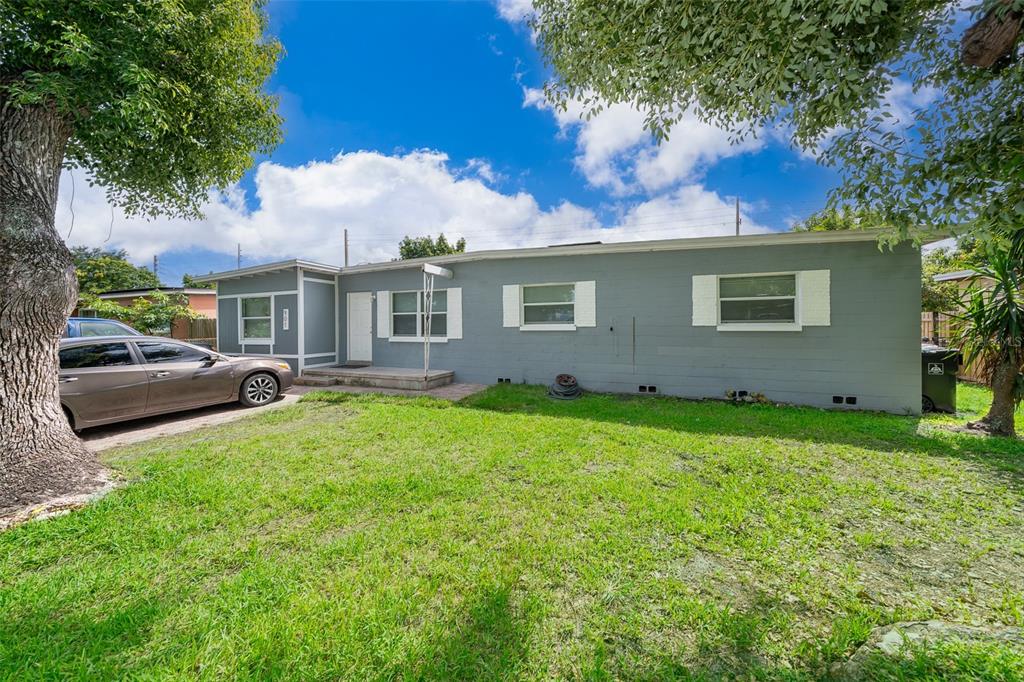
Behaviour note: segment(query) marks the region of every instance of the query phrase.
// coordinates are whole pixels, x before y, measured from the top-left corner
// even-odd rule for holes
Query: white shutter
[[[452,339],[463,339],[462,318],[462,292],[461,288],[447,288],[447,338]]]
[[[830,326],[830,270],[799,271],[798,278],[798,296],[800,311],[798,322],[804,326]]]
[[[378,338],[389,338],[391,325],[391,306],[390,291],[376,291],[377,317],[377,334]]]
[[[694,275],[692,279],[692,326],[718,326],[718,279],[716,275]]]
[[[503,327],[520,327],[520,285],[504,285],[502,289],[503,293]]]
[[[596,327],[596,281],[581,281],[575,283],[575,325],[578,327]]]

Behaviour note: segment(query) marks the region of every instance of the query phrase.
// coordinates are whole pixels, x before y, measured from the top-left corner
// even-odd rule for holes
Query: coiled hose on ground
[[[565,374],[558,374],[554,383],[549,386],[548,395],[553,398],[563,400],[570,400],[578,398],[582,395],[582,391],[576,379],[573,375]]]

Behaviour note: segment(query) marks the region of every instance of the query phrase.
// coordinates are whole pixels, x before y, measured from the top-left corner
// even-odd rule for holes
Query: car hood
[[[280,362],[287,362],[283,358],[279,358],[271,356],[261,355],[242,355],[233,354],[229,355],[225,355],[229,362],[245,362],[249,361]]]

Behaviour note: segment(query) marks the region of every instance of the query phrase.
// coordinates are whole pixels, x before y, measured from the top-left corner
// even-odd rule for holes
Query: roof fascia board
[[[300,268],[304,270],[318,273],[336,275],[341,271],[341,267],[300,259],[290,259],[292,260],[281,261],[252,266],[244,268],[194,277],[196,282],[213,282],[217,281],[235,279],[295,268]]]

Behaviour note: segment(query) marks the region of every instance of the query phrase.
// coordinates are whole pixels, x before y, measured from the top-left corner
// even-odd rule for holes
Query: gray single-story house
[[[771,401],[916,414],[921,410],[920,343],[920,251],[910,244],[880,250],[875,232],[849,231],[785,233],[483,251],[440,257],[341,267],[297,259],[238,269],[200,278],[218,283],[218,350],[228,353],[265,354],[286,359],[301,377],[339,366],[422,369],[424,332],[423,264],[430,263],[451,271],[452,278],[436,280],[430,339],[430,365],[468,383],[550,383],[558,373],[574,374],[585,389],[625,393],[653,393],[696,398],[725,398],[728,392],[760,393]]]

